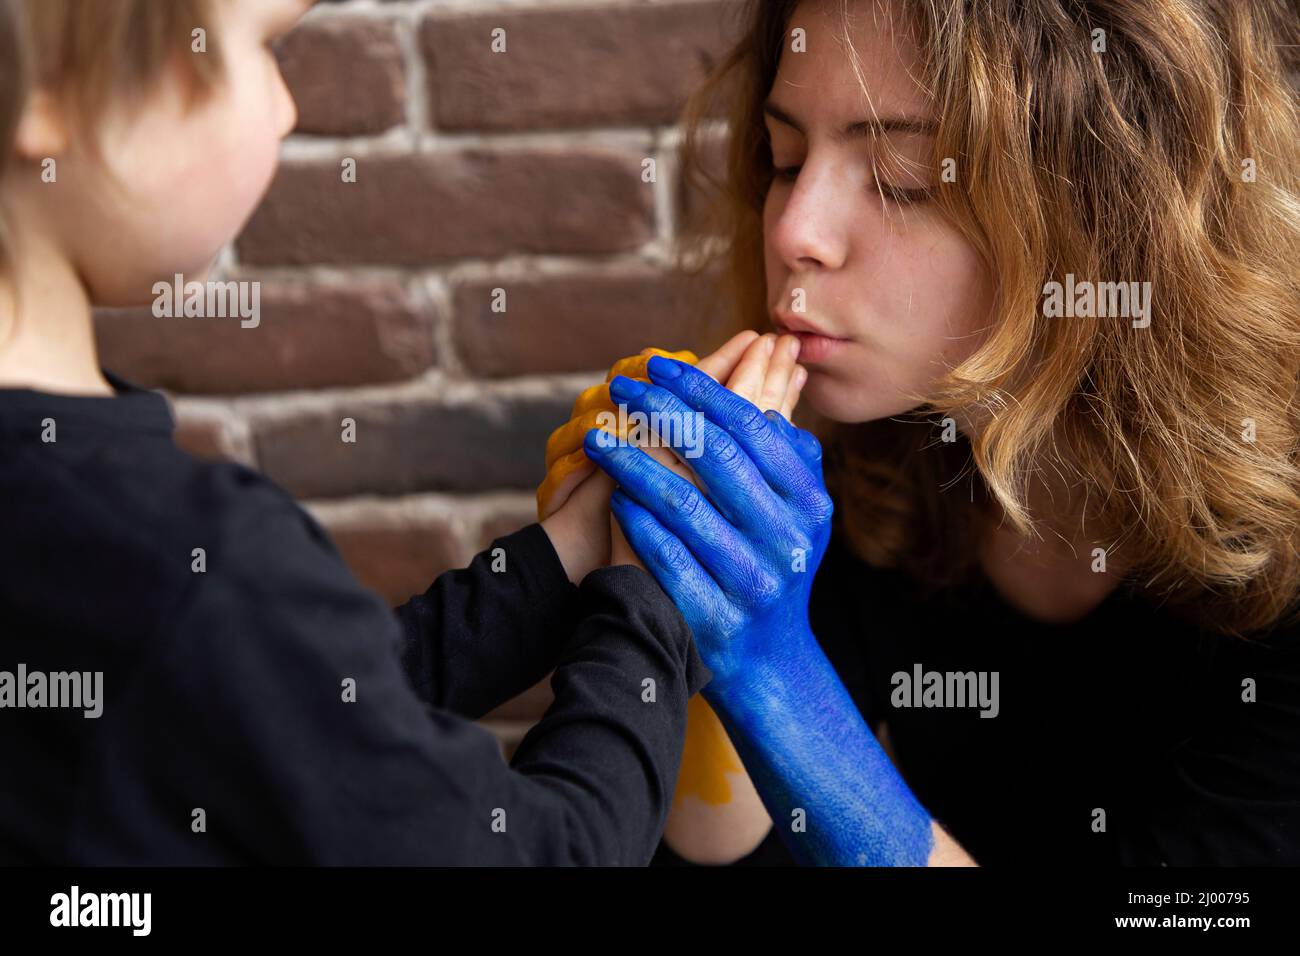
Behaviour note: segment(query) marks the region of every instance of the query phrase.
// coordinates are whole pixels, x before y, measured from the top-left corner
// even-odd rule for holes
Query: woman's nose
[[[844,222],[847,201],[837,183],[834,171],[806,166],[801,171],[778,214],[771,237],[780,256],[792,271],[832,270],[842,266],[848,250]]]

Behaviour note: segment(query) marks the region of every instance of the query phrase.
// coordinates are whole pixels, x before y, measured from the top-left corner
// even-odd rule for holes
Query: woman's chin
[[[808,380],[801,393],[800,407],[806,407],[820,416],[831,421],[848,424],[863,423],[880,419],[907,410],[897,400],[837,381],[825,374],[810,368]]]

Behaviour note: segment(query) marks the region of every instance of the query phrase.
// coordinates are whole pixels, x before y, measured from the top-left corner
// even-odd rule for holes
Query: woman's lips
[[[805,320],[797,316],[776,313],[773,318],[777,333],[793,335],[800,341],[800,352],[797,360],[802,363],[815,363],[822,362],[842,349],[851,340],[830,336],[822,333]]]
[[[816,333],[797,331],[788,332],[799,339],[801,345],[798,359],[799,363],[817,363],[825,361],[846,346],[850,340],[835,338]]]

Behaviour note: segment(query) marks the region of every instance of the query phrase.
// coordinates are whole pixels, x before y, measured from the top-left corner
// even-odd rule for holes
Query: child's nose
[[[287,137],[296,127],[298,119],[298,112],[296,102],[281,73],[277,69],[276,73],[278,85],[277,97],[279,113],[279,128],[281,138]]]

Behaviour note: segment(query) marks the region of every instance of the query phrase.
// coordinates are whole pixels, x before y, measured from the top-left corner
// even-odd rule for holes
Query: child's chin
[[[124,281],[120,278],[113,282],[93,283],[89,290],[92,305],[97,308],[114,309],[126,309],[149,305],[156,301],[158,292],[155,286],[160,282],[174,288],[177,274],[181,276],[182,285],[193,282],[207,283],[213,270],[213,262],[190,268],[175,266],[166,266],[148,275],[134,276]]]
[[[160,281],[174,282],[177,274],[181,275],[185,283],[193,282],[204,283],[211,279],[216,269],[218,251],[204,257],[196,257],[187,265],[170,264],[160,269],[159,273],[151,279],[148,284],[152,287],[153,282]]]
[[[209,262],[197,268],[187,271],[183,271],[182,274],[186,283],[193,282],[205,283],[210,279],[213,271],[213,263]]]

